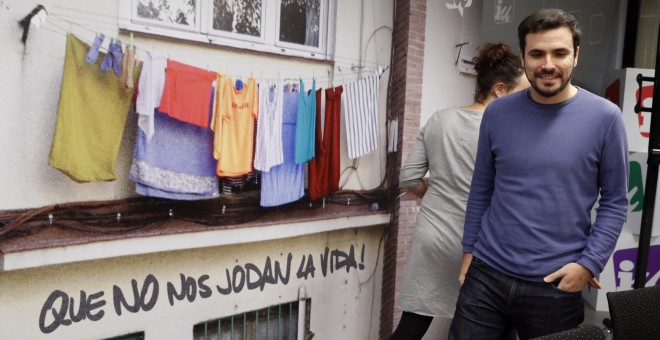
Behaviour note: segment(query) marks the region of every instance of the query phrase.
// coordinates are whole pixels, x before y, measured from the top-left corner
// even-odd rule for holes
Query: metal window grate
[[[296,340],[298,336],[298,324],[299,304],[298,300],[278,305],[270,306],[265,308],[207,321],[194,325],[193,330],[193,340],[200,340]],[[309,333],[309,319],[311,303],[311,299],[305,299],[305,334]]]
[[[137,332],[139,333],[134,333],[106,339],[104,340],[144,340],[144,332]]]

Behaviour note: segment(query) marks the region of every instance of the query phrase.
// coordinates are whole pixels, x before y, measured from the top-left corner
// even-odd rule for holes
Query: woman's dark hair
[[[520,78],[524,71],[520,59],[516,54],[512,52],[511,47],[505,43],[501,42],[496,44],[488,43],[481,47],[477,56],[473,58],[474,68],[477,73],[474,100],[481,103],[485,102],[491,90],[496,83],[501,82],[509,89],[518,85]]]
[[[524,54],[526,45],[526,36],[531,33],[535,33],[562,27],[566,27],[570,29],[573,37],[573,42],[574,54],[575,54],[580,43],[581,31],[580,24],[572,14],[560,9],[543,9],[533,13],[524,19],[518,26],[518,38],[521,52]]]

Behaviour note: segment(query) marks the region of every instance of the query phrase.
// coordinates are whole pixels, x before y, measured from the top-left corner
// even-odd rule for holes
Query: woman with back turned
[[[399,325],[390,339],[422,339],[434,317],[449,319],[453,318],[456,301],[463,278],[457,278],[460,272],[463,252],[461,244],[465,211],[475,159],[480,125],[483,112],[491,101],[529,86],[519,58],[506,43],[484,45],[474,59],[477,76],[475,88],[474,103],[463,107],[451,107],[436,111],[423,128],[411,152],[401,170],[400,185],[422,199],[421,206],[413,233],[411,246],[406,265],[398,306],[403,312]],[[423,177],[429,172],[428,183]]]

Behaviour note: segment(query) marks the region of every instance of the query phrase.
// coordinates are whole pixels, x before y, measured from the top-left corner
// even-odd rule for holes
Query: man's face
[[[533,99],[540,103],[549,104],[561,102],[570,98],[570,81],[573,69],[577,64],[579,49],[574,54],[572,33],[566,26],[560,28],[531,33],[526,36],[526,50],[522,53],[525,72],[533,89],[532,94]]]

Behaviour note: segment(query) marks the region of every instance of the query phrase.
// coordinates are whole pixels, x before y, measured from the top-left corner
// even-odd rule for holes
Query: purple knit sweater
[[[498,99],[490,104],[484,114],[480,130],[476,163],[467,208],[463,241],[463,248],[499,271],[522,280],[541,282],[544,277],[570,262],[580,263],[595,274],[600,273],[614,249],[627,213],[628,155],[627,139],[621,112],[614,104],[579,87],[575,96],[563,103],[552,105],[541,105],[531,99],[528,89]],[[591,210],[598,199],[598,206],[595,220],[592,225]]]

